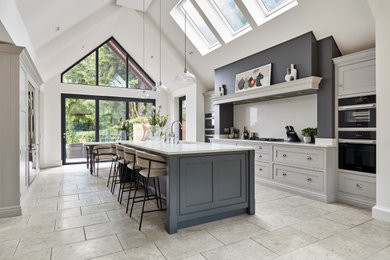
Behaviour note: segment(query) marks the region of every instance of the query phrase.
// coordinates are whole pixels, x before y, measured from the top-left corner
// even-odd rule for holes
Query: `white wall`
[[[179,120],[179,98],[186,95],[186,117],[187,123],[186,127],[187,131],[186,141],[204,141],[204,100],[203,96],[204,88],[199,84],[195,85],[185,86],[170,93],[168,97],[169,115],[169,127],[174,120]],[[175,134],[178,130],[178,127],[175,128]]]
[[[259,137],[263,137],[286,138],[285,127],[287,125],[293,125],[299,136],[302,129],[306,127],[317,127],[317,95],[309,95],[305,96],[297,97],[248,104],[238,105],[234,106],[234,127],[239,128],[241,134],[245,125],[249,131],[258,132]]]
[[[104,96],[131,97],[136,98],[141,91],[137,90],[107,87],[77,85],[60,83],[60,74],[47,82],[43,85],[43,90],[41,93],[41,168],[59,166],[62,164],[61,158],[61,93],[87,95]],[[158,93],[151,91],[147,91],[151,96],[151,98],[156,99],[156,106],[162,105],[162,114],[167,114],[167,94],[163,92]]]
[[[390,23],[390,16],[388,15],[390,10],[390,1],[386,0],[370,0],[369,3],[375,17],[376,39],[376,74],[377,110],[377,165],[377,200],[376,205],[373,209],[373,217],[390,222],[390,191],[389,187],[390,181],[390,166],[389,168],[390,154],[389,150],[390,142],[390,133],[388,129],[390,128],[389,114],[390,108],[390,89],[388,85],[388,72],[390,68],[390,36],[388,26]]]

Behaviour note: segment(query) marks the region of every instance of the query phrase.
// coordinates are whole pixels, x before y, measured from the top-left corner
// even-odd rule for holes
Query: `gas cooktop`
[[[284,139],[282,138],[258,138],[254,140],[257,141],[261,141],[276,142],[284,142]]]

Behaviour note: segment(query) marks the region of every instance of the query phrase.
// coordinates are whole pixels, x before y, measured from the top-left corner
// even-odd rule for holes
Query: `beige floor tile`
[[[54,227],[55,221],[50,221],[48,222],[43,224],[33,225],[10,225],[6,227],[0,229],[0,242],[17,239],[30,236],[37,234],[52,232],[54,231]]]
[[[355,240],[361,243],[377,249],[381,249],[390,245],[390,228],[385,228],[385,227],[373,224],[373,223],[369,222],[362,224],[345,231],[343,231],[343,235],[348,238]]]
[[[126,254],[125,251],[120,251],[122,252],[119,252],[111,254],[98,257],[92,259],[95,260],[129,260],[129,259]]]
[[[71,259],[76,259],[78,260],[95,258],[100,256],[107,255],[118,252],[122,251],[122,248],[117,237],[114,235],[106,237],[90,240],[79,243],[72,244],[64,246],[58,247],[53,248],[52,253],[52,260]]]
[[[293,196],[293,194],[287,192],[275,190],[270,190],[262,191],[262,188],[260,188],[256,193],[256,200],[258,203],[261,202],[266,202],[275,200],[291,196]]]
[[[296,195],[292,196],[291,196],[283,198],[282,200],[286,203],[291,207],[298,207],[310,204],[311,206],[311,204],[316,201],[314,200],[300,196]]]
[[[155,243],[159,249],[167,259],[180,259],[198,254],[205,251],[213,249],[224,245],[217,240],[207,232],[202,231],[185,236],[178,237],[172,238],[165,238],[160,240]]]
[[[112,222],[108,222],[94,225],[86,226],[85,229],[85,233],[88,240],[109,235],[133,231],[138,229],[138,224],[128,217],[128,218],[123,220]]]
[[[275,230],[284,227],[292,225],[302,221],[298,219],[288,215],[281,213],[278,214],[274,214],[266,215],[257,214],[252,217],[248,221],[261,227],[269,231]]]
[[[368,256],[373,254],[376,250],[370,247],[358,242],[353,240],[349,240],[345,237],[341,235],[335,235],[320,241],[287,254],[277,259],[280,260],[301,260],[305,259],[326,260],[332,259],[337,260],[352,260],[363,259]]]
[[[208,232],[220,241],[227,244],[250,238],[263,233],[267,232],[266,230],[258,226],[246,221],[236,222],[229,223],[219,226],[207,229],[207,233]]]
[[[106,213],[110,220],[111,221],[117,221],[130,218],[129,217],[128,213],[127,215],[125,209],[121,208],[121,209],[107,211]]]
[[[215,221],[202,224],[185,228],[181,229],[178,230],[178,234],[183,235],[187,235],[192,233],[197,232],[211,228],[223,225],[231,221],[225,222],[222,220],[217,220],[219,221]]]
[[[309,205],[316,207],[326,210],[330,212],[334,212],[340,210],[348,208],[343,204],[337,203],[328,203],[317,201],[314,202]]]
[[[80,208],[72,208],[68,209],[65,209],[54,212],[46,213],[41,213],[32,214],[30,218],[28,223],[31,225],[34,224],[40,224],[49,222],[54,220],[58,220],[64,218],[81,216],[81,213]]]
[[[280,213],[285,210],[293,208],[289,204],[282,199],[279,199],[277,200],[266,202],[260,203],[256,203],[256,214],[261,214],[265,215],[272,214]]]
[[[61,230],[68,229],[85,226],[108,222],[109,220],[106,214],[104,213],[97,213],[99,214],[94,214],[83,216],[74,217],[66,218],[61,219],[56,222],[56,230]]]
[[[323,209],[309,205],[306,205],[302,206],[289,209],[284,210],[281,212],[292,217],[296,218],[300,220],[305,220],[318,217],[326,214],[329,213],[329,212]]]
[[[125,251],[125,252],[127,259],[138,260],[165,260],[165,258],[154,244],[149,244],[149,245],[132,249]]]
[[[200,254],[198,254],[188,257],[183,258],[180,260],[207,260],[204,256]]]
[[[346,209],[338,211],[322,216],[328,219],[342,224],[351,227],[361,224],[370,220],[371,220],[371,217],[365,214],[350,210],[351,209]]]
[[[51,258],[51,249],[43,249],[45,250],[41,250],[28,253],[20,255],[16,255],[11,257],[1,257],[2,260],[50,260]]]
[[[81,200],[71,201],[58,202],[58,209],[62,209],[80,207],[92,205],[100,204],[101,202],[99,198],[97,197],[93,198],[85,199]]]
[[[144,246],[151,244],[153,244],[153,240],[148,237],[142,232],[138,230],[138,228],[130,231],[117,234],[117,236],[122,246],[125,250],[136,248]]]
[[[21,240],[16,252],[16,254],[23,254],[44,249],[47,249],[72,243],[76,243],[85,240],[83,228],[76,228],[78,229],[73,229],[61,231],[47,233],[26,237]]]
[[[265,248],[252,240],[248,239],[221,247],[201,253],[209,260],[218,260],[222,259],[227,260],[235,260],[239,259],[252,260],[256,260],[261,259],[263,260],[275,258],[277,255],[271,251]]]
[[[364,260],[386,260],[390,259],[390,246],[370,256],[366,259]]]
[[[0,243],[0,259],[7,257],[9,257],[13,256],[16,248],[19,242],[18,238],[17,240],[12,240]]]
[[[341,232],[349,228],[349,227],[338,223],[327,219],[322,217],[321,217],[309,220],[295,224],[293,227],[319,239],[323,239],[339,232]]]
[[[254,240],[267,248],[280,255],[282,255],[295,250],[313,243],[319,240],[303,232],[291,227],[285,227],[280,229],[263,234],[252,238]]]
[[[152,241],[156,241],[160,239],[167,238],[178,237],[181,236],[177,233],[173,234],[169,234],[166,229],[165,224],[157,223],[147,223],[147,222],[142,224],[142,232]],[[138,223],[137,225],[137,230],[138,228]]]
[[[105,203],[94,205],[86,206],[82,206],[81,209],[82,215],[86,215],[104,212],[112,210],[122,209],[121,210],[125,211],[125,208],[117,202],[116,201],[114,202]]]

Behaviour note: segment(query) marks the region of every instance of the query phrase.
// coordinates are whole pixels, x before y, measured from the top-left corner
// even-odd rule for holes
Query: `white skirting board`
[[[62,165],[62,160],[60,160],[56,161],[42,162],[41,161],[40,168],[43,169],[57,167],[61,167]]]
[[[6,207],[0,208],[0,218],[5,218],[9,217],[20,216],[22,213],[21,207],[19,206],[9,206],[11,207]]]
[[[381,220],[386,222],[390,222],[390,208],[385,207],[377,205],[375,206],[374,206],[372,210],[372,214],[373,218]]]

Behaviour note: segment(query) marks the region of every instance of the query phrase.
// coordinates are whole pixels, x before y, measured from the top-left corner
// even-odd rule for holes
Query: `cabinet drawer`
[[[278,182],[315,191],[320,191],[320,192],[324,191],[324,186],[323,173],[321,172],[313,171],[302,169],[284,166],[278,165],[274,165],[274,180]]]
[[[256,148],[256,152],[265,153],[269,153],[270,151],[271,150],[269,145],[266,145],[260,144],[255,146]]]
[[[255,160],[258,161],[269,161],[270,159],[270,154],[268,153],[264,153],[258,152],[256,149],[255,156]]]
[[[290,164],[292,165],[308,167],[318,169],[324,169],[324,154],[323,150],[315,149],[296,148],[284,147],[274,147],[274,161],[277,162]]]
[[[376,181],[375,177],[370,177],[340,172],[338,174],[338,189],[340,192],[344,192],[360,196],[371,198],[375,198],[376,196]]]
[[[262,178],[269,179],[270,179],[270,170],[269,163],[260,162],[256,162],[255,165],[255,172],[256,176],[258,176]]]

